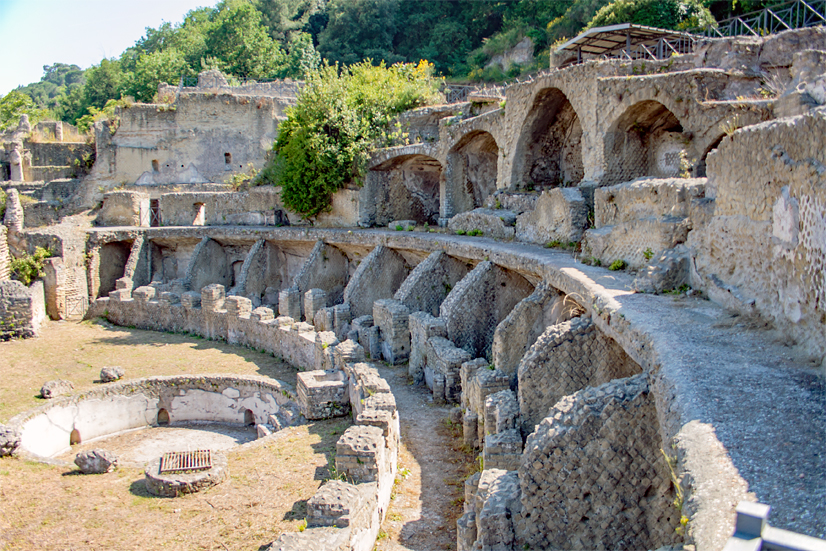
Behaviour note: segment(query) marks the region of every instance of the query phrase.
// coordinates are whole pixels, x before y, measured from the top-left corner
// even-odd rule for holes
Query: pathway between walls
[[[407,374],[407,364],[391,367],[378,366],[380,374],[389,383],[395,398],[400,417],[402,443],[399,462],[400,473],[410,472],[406,478],[399,476],[383,527],[383,533],[377,541],[376,551],[423,551],[456,549],[456,518],[461,515],[464,477],[471,465],[469,456],[461,451],[460,428],[451,427],[448,422],[451,406],[434,404],[430,392],[425,386],[410,386]]]

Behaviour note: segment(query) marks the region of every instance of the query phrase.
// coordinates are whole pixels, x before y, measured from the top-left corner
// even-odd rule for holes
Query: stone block
[[[518,470],[522,455],[522,438],[519,429],[510,429],[499,433],[486,435],[483,453],[484,463],[485,467],[513,471]]]
[[[42,387],[41,386],[40,396],[45,399],[51,399],[69,394],[74,390],[74,386],[70,381],[64,380],[54,380],[44,383]]]
[[[451,218],[447,227],[453,232],[466,232],[481,231],[483,236],[502,239],[514,238],[515,232],[516,215],[511,211],[503,209],[496,209],[479,208],[459,214]]]
[[[12,455],[21,443],[21,438],[20,433],[16,430],[0,424],[0,457],[8,456]]]
[[[579,242],[588,223],[588,206],[580,190],[576,188],[555,188],[549,191],[543,191],[538,200],[534,209],[519,216],[516,225],[516,236],[517,240],[541,244],[557,241],[563,244]]]
[[[99,449],[95,449],[90,451],[78,453],[75,458],[74,462],[83,474],[101,474],[113,471],[118,467],[118,459],[116,455],[108,451]]]
[[[327,306],[327,293],[322,289],[315,288],[309,290],[304,293],[304,311],[307,323],[314,323],[316,313]],[[331,329],[323,329],[327,331]]]
[[[301,313],[302,309],[301,302],[301,294],[299,290],[295,288],[290,288],[279,292],[278,298],[279,312],[280,316],[286,316],[298,321],[302,319]]]
[[[378,482],[380,474],[385,468],[384,446],[385,440],[381,429],[375,426],[355,425],[348,428],[338,441],[336,445],[336,470],[358,483],[371,482]]]
[[[485,400],[485,424],[488,431],[494,434],[513,429],[521,429],[518,400],[516,395],[512,390],[508,389],[488,395]]]
[[[250,317],[252,310],[252,301],[246,297],[236,296],[230,296],[225,299],[224,306],[229,316],[248,319]]]
[[[460,373],[461,365],[471,359],[469,353],[463,349],[455,347],[452,342],[442,337],[431,337],[427,342],[427,364],[425,370],[425,379],[428,387],[432,389],[434,398],[438,402],[448,402],[453,403],[459,401],[461,394],[461,386]]]
[[[167,292],[161,292],[158,298],[159,302],[169,305],[175,304],[179,304],[181,301],[181,297],[177,293],[171,292],[165,291]]]
[[[402,302],[391,299],[382,299],[374,302],[373,309],[373,317],[375,325],[379,327],[380,332],[382,355],[385,360],[392,364],[403,363],[410,356],[410,332],[408,324],[409,310]]]
[[[123,301],[132,300],[132,291],[129,289],[118,290],[110,291],[108,295],[109,298],[114,301]]]
[[[124,377],[125,373],[124,369],[119,366],[111,366],[107,367],[103,367],[100,372],[99,378],[102,383],[106,383],[113,382],[119,380]]]
[[[184,308],[189,310],[201,307],[201,294],[193,291],[182,293],[181,298],[181,303]]]
[[[350,526],[352,519],[364,505],[364,500],[362,494],[356,486],[339,480],[329,480],[323,484],[315,494],[307,501],[307,526],[334,526],[338,528],[344,528]]]
[[[364,348],[356,342],[349,339],[334,346],[333,350],[334,366],[337,369],[344,370],[347,364],[361,363],[365,361],[365,355]]]
[[[154,298],[157,290],[153,287],[147,286],[143,286],[137,288],[132,291],[132,298],[138,302],[148,302]]]
[[[133,287],[133,282],[131,278],[127,277],[123,277],[116,280],[116,290],[120,290],[127,289],[131,290]]]
[[[326,371],[315,370],[297,373],[297,394],[302,413],[306,418],[311,420],[324,419],[341,416],[348,414],[350,409],[346,375],[340,370]]]
[[[315,366],[317,370],[330,370],[334,368],[334,347],[340,343],[333,332],[325,331],[315,332]],[[302,330],[300,324],[295,324],[291,327],[298,331]],[[305,331],[312,331],[314,327],[306,325]]]
[[[262,306],[254,309],[250,314],[251,321],[264,322],[274,320],[274,311],[270,308]]]
[[[214,312],[223,309],[225,298],[225,286],[218,284],[213,284],[205,286],[201,290],[201,307],[204,312]]]

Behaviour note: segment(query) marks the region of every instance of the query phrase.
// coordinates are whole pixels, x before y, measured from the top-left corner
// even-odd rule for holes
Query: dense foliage
[[[711,24],[714,20],[710,11],[695,0],[617,0],[600,9],[588,24],[587,28],[619,24],[629,21],[644,25],[669,29],[688,29]]]
[[[14,90],[4,96],[0,96],[0,130],[5,130],[17,126],[21,115],[28,114],[30,118],[30,122],[34,123],[45,116],[45,110],[38,108],[33,100],[27,95],[18,91]]]
[[[418,64],[373,65],[369,60],[346,67],[326,64],[309,74],[295,106],[289,110],[287,120],[281,123],[272,161],[261,174],[259,183],[271,183],[282,186],[282,199],[288,208],[307,217],[314,217],[329,207],[331,194],[350,183],[358,183],[363,174],[368,151],[378,143],[387,146],[390,121],[395,114],[438,99],[439,80],[433,77],[433,66],[423,61]]]
[[[11,273],[12,277],[27,286],[36,279],[44,276],[44,260],[53,256],[52,251],[46,248],[37,247],[32,255],[26,254],[18,258],[14,258],[11,262]]]
[[[116,58],[106,59],[86,70],[60,63],[44,67],[43,79],[17,90],[33,99],[34,104],[22,107],[36,117],[47,109],[50,116],[73,123],[84,117],[104,109],[109,101],[129,97],[136,101],[153,101],[159,82],[177,83],[181,76],[196,76],[202,69],[217,68],[231,77],[252,79],[301,78],[319,67],[322,56],[330,62],[348,66],[368,58],[390,64],[400,62],[415,63],[424,58],[434,65],[437,73],[456,81],[501,80],[548,65],[551,45],[572,37],[587,26],[626,22],[673,28],[685,28],[776,4],[776,0],[496,0],[222,0],[214,7],[191,10],[180,24],[165,23],[146,30],[146,35]],[[532,41],[535,60],[523,66],[512,64],[506,71],[490,61],[527,37]]]

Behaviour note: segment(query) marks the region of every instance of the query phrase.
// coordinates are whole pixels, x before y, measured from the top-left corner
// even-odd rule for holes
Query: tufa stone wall
[[[547,412],[563,397],[589,386],[597,386],[612,380],[640,373],[641,369],[613,339],[604,335],[588,317],[579,317],[547,328],[521,360],[518,369],[519,400],[525,434],[532,432],[535,425],[547,416]]]
[[[674,493],[668,464],[662,453],[657,417],[644,374],[574,393],[560,400],[527,440],[519,471],[522,513],[516,525],[517,543],[536,549],[590,549],[599,548],[652,549],[677,543],[682,538],[674,531],[680,522],[680,511],[673,505]]]

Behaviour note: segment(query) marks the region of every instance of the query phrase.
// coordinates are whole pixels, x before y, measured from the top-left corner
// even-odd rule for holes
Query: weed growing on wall
[[[288,208],[309,219],[330,208],[332,194],[349,183],[360,184],[363,177],[369,150],[378,143],[388,130],[393,116],[403,111],[437,101],[440,80],[433,77],[433,65],[423,60],[418,64],[373,65],[370,60],[350,66],[325,65],[310,74],[295,106],[288,111],[288,118],[280,125],[278,138],[273,147],[275,154],[261,174],[261,182],[282,186],[282,199]]]
[[[45,259],[54,255],[50,249],[37,247],[32,255],[27,254],[11,261],[11,270],[13,278],[18,280],[28,287],[32,281],[44,275],[43,267]]]

